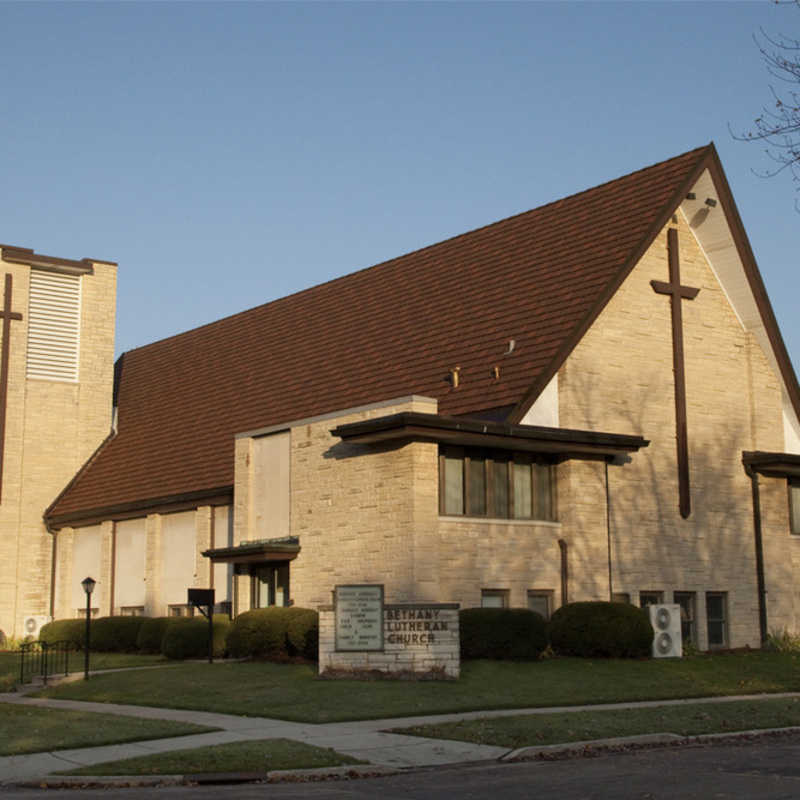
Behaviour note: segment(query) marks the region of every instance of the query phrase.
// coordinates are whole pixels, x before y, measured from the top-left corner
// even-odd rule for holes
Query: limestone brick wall
[[[457,604],[385,604],[383,609],[384,623],[384,647],[382,651],[342,652],[336,651],[335,630],[335,615],[333,606],[319,606],[319,673],[323,674],[331,670],[376,670],[388,673],[417,673],[423,675],[441,671],[443,677],[458,678],[460,674],[459,610]],[[415,631],[398,635],[395,629],[399,629],[403,623],[393,622],[393,618],[434,610],[437,617],[437,631],[432,635],[424,633],[424,622],[412,623]]]
[[[296,426],[291,429],[291,486],[290,531],[300,539],[301,552],[291,564],[291,594],[296,606],[315,607],[329,602],[335,584],[358,583],[384,583],[388,602],[410,602],[422,599],[443,599],[438,590],[438,549],[436,545],[436,445],[420,443],[371,447],[345,444],[329,432],[338,425],[407,410],[435,412],[435,401],[411,398],[396,405],[381,405]],[[237,441],[236,521],[235,542],[254,537],[238,521],[254,517],[248,510],[249,497],[240,492],[239,476],[248,470],[248,440]],[[247,604],[243,597],[250,583],[238,578],[238,611],[246,610]],[[415,547],[419,546],[421,555],[415,559]]]
[[[609,466],[613,592],[627,592],[636,603],[640,591],[660,591],[668,603],[674,591],[696,591],[699,645],[706,646],[705,592],[727,592],[730,645],[759,644],[750,482],[741,465],[742,450],[783,450],[780,384],[755,340],[744,330],[682,215],[673,226],[679,229],[681,283],[701,289],[695,300],[682,301],[692,513],[686,521],[679,515],[676,452],[670,299],[653,291],[650,280],[669,280],[665,228],[564,364],[558,375],[561,426],[642,435],[652,443],[623,466]],[[572,581],[583,595],[608,596],[605,518],[599,511],[605,504],[602,465],[574,465],[560,490],[564,538],[570,545]],[[787,565],[790,561],[785,483],[783,491],[765,492],[762,502],[771,522],[765,542],[768,581],[774,588],[791,586]],[[787,601],[775,601],[775,623],[792,618]]]
[[[7,273],[13,277],[12,310],[23,314],[23,319],[11,323],[9,378],[2,502],[0,506],[0,631],[20,635],[25,616],[51,614],[51,576],[53,561],[53,540],[42,524],[42,513],[109,432],[111,426],[116,273],[114,264],[94,263],[94,274],[81,277],[80,373],[78,382],[28,379],[26,373],[30,275],[31,267],[0,260],[0,280]]]

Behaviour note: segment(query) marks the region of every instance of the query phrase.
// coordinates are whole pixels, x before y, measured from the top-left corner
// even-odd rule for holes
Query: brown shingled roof
[[[235,433],[410,394],[436,397],[443,415],[473,415],[491,409],[504,409],[518,418],[533,396],[530,388],[543,386],[672,213],[715,152],[712,144],[567,198],[187,332],[125,353],[118,367],[118,434],[107,441],[46,513],[54,524],[96,511],[134,507],[148,501],[231,487],[234,479],[234,437]],[[449,368],[461,366],[460,385],[454,389],[447,380]],[[513,354],[503,357],[510,339],[517,342]],[[493,380],[491,367],[501,365],[500,380]]]

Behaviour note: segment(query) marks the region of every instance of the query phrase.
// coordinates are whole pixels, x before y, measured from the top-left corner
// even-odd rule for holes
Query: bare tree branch
[[[791,172],[793,181],[799,184],[797,189],[800,193],[800,39],[782,34],[771,36],[761,29],[760,34],[753,37],[765,63],[769,76],[787,85],[779,91],[770,84],[771,102],[764,106],[760,115],[754,119],[753,127],[741,133],[734,132],[729,124],[729,130],[734,139],[741,141],[760,141],[766,144],[765,153],[775,166],[754,173],[763,177],[772,177],[786,170]],[[800,0],[776,0],[776,4],[792,4],[800,8]],[[800,202],[796,200],[795,204],[800,212]]]

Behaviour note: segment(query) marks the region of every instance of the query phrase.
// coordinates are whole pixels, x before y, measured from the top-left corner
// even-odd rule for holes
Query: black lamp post
[[[85,648],[84,679],[88,681],[89,675],[89,657],[90,635],[91,609],[91,595],[97,582],[92,578],[87,576],[81,583],[86,595],[86,615],[85,638]]]

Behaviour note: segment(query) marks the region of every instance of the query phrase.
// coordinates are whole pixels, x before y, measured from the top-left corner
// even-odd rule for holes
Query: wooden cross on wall
[[[2,320],[2,352],[0,356],[0,501],[2,497],[2,483],[5,454],[5,431],[10,345],[11,320],[18,321],[23,319],[21,313],[11,311],[12,284],[12,274],[5,274],[4,301],[0,316]]]
[[[691,300],[697,296],[699,289],[680,285],[680,278],[678,243],[678,230],[670,227],[667,233],[667,241],[669,272],[669,283],[652,280],[651,285],[655,292],[671,296],[671,305],[676,433],[679,492],[679,507],[682,518],[688,518],[691,512],[691,504],[688,447],[686,400],[682,322],[682,299]]]

